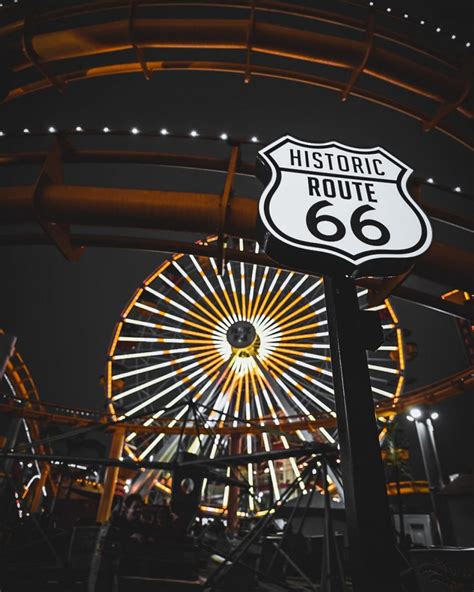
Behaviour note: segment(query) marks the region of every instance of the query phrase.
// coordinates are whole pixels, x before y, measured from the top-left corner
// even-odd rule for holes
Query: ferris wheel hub
[[[237,321],[231,325],[227,331],[227,339],[232,348],[233,352],[244,357],[256,354],[258,350],[259,340],[256,330],[252,323],[245,321]]]

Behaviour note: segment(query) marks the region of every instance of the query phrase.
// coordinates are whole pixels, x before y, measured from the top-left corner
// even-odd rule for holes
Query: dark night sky
[[[50,125],[60,128],[108,126],[113,129],[158,129],[164,126],[173,131],[186,132],[194,128],[204,134],[217,135],[223,131],[241,137],[257,136],[266,142],[286,133],[311,141],[335,140],[360,147],[381,145],[414,168],[416,173],[474,193],[471,156],[467,150],[437,132],[424,133],[418,123],[403,116],[352,97],[345,103],[328,91],[269,80],[256,79],[246,86],[239,76],[168,72],[157,74],[148,83],[139,75],[98,79],[72,85],[63,97],[52,89],[0,107],[0,130],[17,130],[26,127],[45,130]],[[52,247],[1,248],[2,282],[0,293],[0,326],[18,336],[18,347],[28,364],[44,400],[92,408],[102,408],[104,395],[99,382],[111,333],[123,307],[137,286],[165,258],[163,254],[89,248],[79,263],[70,264]],[[451,318],[403,301],[394,300],[402,325],[412,333],[408,339],[418,344],[418,357],[408,366],[408,375],[413,381],[409,388],[429,383],[465,367],[467,360],[454,322]],[[466,394],[439,406],[438,435],[441,459],[447,473],[457,472],[470,463],[472,447],[473,410],[470,395]],[[100,170],[94,172],[96,184],[193,190],[193,174],[148,167],[118,167],[105,178]],[[410,9],[433,22],[439,18],[465,32],[472,4],[458,0],[439,10],[427,2],[410,3]],[[246,181],[237,186],[236,194],[257,196],[260,188],[256,182]],[[198,181],[217,194],[221,189],[224,177],[214,175]],[[67,170],[70,181],[80,184],[80,174]],[[413,426],[407,423],[405,433],[413,443]],[[12,183],[0,169],[0,184]],[[452,199],[451,195],[436,195],[432,192],[432,199]],[[138,137],[130,140],[139,147],[142,140]],[[472,236],[463,235],[462,242],[472,241]],[[417,467],[417,452],[412,446]]]

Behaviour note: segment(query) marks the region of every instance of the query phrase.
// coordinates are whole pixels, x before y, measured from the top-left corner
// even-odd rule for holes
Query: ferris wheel
[[[238,440],[238,449],[241,454],[284,449],[314,440],[337,444],[337,430],[334,426],[335,404],[323,278],[245,262],[228,261],[221,276],[216,259],[176,253],[146,279],[125,308],[113,336],[107,367],[107,391],[110,412],[117,421],[174,426],[193,421],[201,421],[202,430],[181,436],[138,430],[127,435],[125,449],[131,459],[172,461],[180,445],[190,452],[213,459],[232,450],[231,440]],[[403,389],[404,352],[402,331],[391,303],[387,300],[378,307],[384,334],[384,344],[369,357],[372,390],[375,401],[391,400],[395,404]],[[279,499],[289,482],[300,478],[302,466],[290,459],[284,462],[269,461],[255,465],[249,462],[243,475],[250,485],[249,510]],[[225,509],[228,501],[228,487],[207,487],[205,482],[202,495],[208,504]],[[241,239],[229,239],[229,246],[258,253],[258,244]],[[360,289],[358,293],[362,308],[366,306],[367,290]]]

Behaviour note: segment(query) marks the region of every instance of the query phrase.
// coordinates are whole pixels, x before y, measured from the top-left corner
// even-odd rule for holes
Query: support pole
[[[342,468],[353,587],[354,592],[364,592],[383,588],[384,592],[398,592],[402,589],[396,551],[389,510],[384,473],[380,452],[370,380],[368,369],[361,315],[354,281],[347,277],[325,278],[326,299],[339,438],[341,451]]]
[[[345,592],[344,575],[342,567],[342,563],[333,528],[331,509],[331,496],[329,490],[328,480],[327,461],[324,454],[321,459],[321,474],[324,493],[324,543],[323,558],[321,570],[320,592]]]
[[[236,485],[230,485],[229,488],[228,514],[227,523],[227,530],[234,533],[238,530],[238,519],[239,489]],[[238,434],[232,434],[229,439],[230,445],[230,455],[236,455],[240,454],[241,448],[241,436]],[[231,478],[238,479],[239,477],[238,468],[232,465],[230,472]]]
[[[99,505],[97,516],[97,522],[102,524],[107,522],[109,520],[112,507],[113,498],[116,486],[119,470],[119,466],[109,466],[106,470],[103,489]],[[109,457],[112,460],[117,460],[121,457],[125,438],[125,430],[118,428],[114,432]]]
[[[434,436],[434,431],[431,417],[423,420],[416,419],[415,424],[422,455],[423,463],[429,486],[430,493],[436,524],[436,530],[438,537],[437,543],[443,545],[448,545],[453,544],[452,530],[450,526],[449,516],[446,501],[439,494],[444,484],[435,441]]]

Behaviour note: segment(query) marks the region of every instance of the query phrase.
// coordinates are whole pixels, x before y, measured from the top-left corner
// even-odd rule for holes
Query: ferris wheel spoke
[[[324,390],[334,395],[334,389],[323,383],[292,368],[288,365],[285,365],[280,362],[273,360],[267,360],[267,362],[275,371],[280,372],[282,378],[289,382],[295,388],[304,394],[309,399],[319,407],[328,413],[334,412],[330,407],[314,394],[304,387],[284,370],[285,368],[297,375],[299,378],[303,378]]]
[[[278,353],[275,351],[269,356],[272,358],[276,358],[286,365],[287,368],[291,368],[293,365],[297,365],[326,376],[332,377],[333,375],[331,371],[318,366],[309,364],[293,357],[288,356],[282,353]]]
[[[271,316],[272,313],[279,308],[279,304],[278,300],[285,301],[291,296],[291,292],[290,292],[281,298],[288,284],[294,275],[292,271],[286,277],[278,288],[274,293],[272,298],[266,306],[262,306],[261,315],[266,315]],[[259,319],[258,315],[255,320]]]
[[[190,257],[200,276],[205,283],[209,291],[215,299],[221,310],[221,315],[224,315],[224,320],[227,320],[227,324],[231,324],[227,318],[231,316],[229,308],[228,310],[219,296],[216,289],[212,284],[203,268],[197,258],[193,255]],[[215,279],[214,273],[211,278]],[[211,265],[212,268],[212,262]]]
[[[264,425],[263,420],[263,410],[261,406],[258,389],[255,381],[255,377],[254,373],[250,373],[250,380],[253,392],[253,398],[256,404],[258,416],[257,419],[261,419],[261,425]],[[269,460],[267,464],[269,469],[275,501],[280,499],[280,492],[274,464],[272,460]],[[262,440],[266,451],[270,453],[271,449],[270,438],[268,432],[262,432]]]
[[[240,418],[240,408],[241,404],[242,392],[244,384],[243,376],[241,373],[238,378],[238,384],[233,413],[235,418],[233,422],[233,426],[236,427],[238,426],[238,418]]]
[[[110,359],[114,361],[134,359],[138,359],[150,357],[154,357],[180,354],[185,353],[190,353],[190,352],[207,350],[211,351],[213,348],[213,344],[207,344],[209,345],[170,349],[162,350],[151,350],[128,354],[124,354],[114,355]]]
[[[145,337],[125,336],[121,336],[118,338],[118,342],[155,343],[179,343],[202,344],[209,344],[209,338],[205,339],[174,338],[160,337]]]
[[[389,398],[394,398],[395,395],[394,394],[390,392],[379,388],[372,385],[371,388],[372,393],[375,393],[383,396]]]
[[[247,319],[250,319],[252,317],[252,313],[254,302],[255,287],[256,283],[257,265],[253,264],[251,266],[250,286],[249,289],[248,305],[247,314]]]
[[[134,319],[124,319],[124,323],[132,325],[137,325],[147,327],[164,331],[199,337],[203,337],[208,339],[212,338],[212,332],[207,332],[195,331],[188,329],[184,329],[180,327],[151,323]]]
[[[298,317],[297,318],[280,325],[279,326],[282,331],[286,330],[290,327],[295,325],[299,323],[302,323],[308,319],[313,318],[318,315],[316,315],[315,311],[311,311],[311,312],[305,315]],[[315,326],[320,326],[321,322],[315,324]],[[311,325],[307,325],[306,327],[311,327]]]
[[[273,271],[273,277],[267,290],[266,291],[262,301],[261,302],[258,309],[255,310],[251,319],[249,320],[254,321],[259,319],[266,307],[269,299],[275,287],[282,272],[279,268]]]
[[[206,370],[213,365],[212,364],[199,368],[190,374],[182,378],[169,387],[152,396],[124,413],[124,417],[129,417],[138,411],[160,399],[170,392],[189,382],[194,378],[204,373],[207,374]],[[219,354],[213,358],[218,357],[217,363],[213,366],[224,364],[224,359],[223,361]]]
[[[277,270],[277,271],[271,283],[268,291],[265,296],[258,313],[255,317],[255,322],[261,321],[261,317],[269,315],[274,307],[276,302],[283,292],[283,291],[291,278],[294,275],[292,271],[275,290],[275,287],[282,274],[277,272],[281,270]]]
[[[244,261],[239,263],[240,273],[240,291],[242,310],[242,318],[245,319],[247,318],[247,304],[246,300],[247,296],[246,283],[245,265]],[[239,239],[239,249],[242,253],[244,250],[244,243],[243,239]]]
[[[255,300],[252,308],[249,312],[249,320],[253,322],[255,318],[259,305],[262,296],[268,277],[270,273],[270,267],[265,266],[261,275],[259,282],[259,286],[256,292]],[[256,266],[253,267],[256,268]]]
[[[211,266],[213,270],[214,274],[214,278],[218,285],[226,303],[229,311],[229,314],[233,322],[238,322],[239,318],[235,309],[232,303],[222,278],[217,267],[217,265],[214,259],[210,257]]]
[[[286,320],[293,318],[297,314],[304,311],[313,306],[325,298],[324,292],[308,303],[305,299],[307,295],[322,285],[322,279],[319,279],[318,281],[311,285],[302,294],[296,295],[292,301],[282,310],[277,314],[273,316],[274,321],[276,321],[284,315]],[[301,302],[305,303],[299,308],[288,315],[287,313],[293,308]],[[315,314],[317,314],[321,311],[315,311]],[[325,308],[320,310],[322,311],[326,309]]]
[[[167,379],[178,375],[199,365],[199,361],[195,360],[195,361],[181,368],[172,371],[164,375],[162,375],[156,378],[140,384],[130,389],[123,391],[117,395],[111,398],[115,401],[119,400],[134,393],[138,392],[144,389],[162,382]],[[211,354],[207,354],[207,361],[214,360],[220,356],[220,354],[215,352]]]
[[[140,368],[125,372],[120,373],[112,376],[112,380],[116,380],[148,372],[152,372],[167,367],[173,366],[187,362],[190,360],[195,360],[197,361],[203,358],[206,359],[216,350],[210,347],[203,352],[180,357],[153,365],[140,367]]]
[[[298,351],[296,353],[294,349],[284,347],[280,347],[278,351],[285,354],[291,354],[296,355],[303,357],[317,360],[322,361],[329,363],[331,362],[331,357],[312,353],[303,351],[302,352]]]
[[[217,319],[211,316],[210,319],[203,316],[198,313],[189,306],[185,306],[179,303],[176,299],[165,296],[160,293],[149,286],[145,286],[145,290],[152,294],[161,300],[165,302],[166,305],[170,305],[184,313],[189,315],[201,322],[212,327],[216,326]],[[196,302],[192,297],[187,301],[193,306],[195,306]],[[179,289],[174,285],[175,290],[179,293]]]
[[[319,331],[321,332],[316,332],[307,334],[299,335],[298,334],[297,339],[301,340],[304,339],[311,339],[323,337],[328,337],[328,334],[329,335],[327,331]],[[291,341],[289,340],[296,338],[293,336],[285,336],[280,339],[282,342]]]
[[[273,378],[270,372],[263,364],[259,364],[257,371],[257,378],[261,381],[263,381],[276,403],[279,410],[289,417],[288,409],[293,410],[295,409],[294,404],[291,397],[287,393],[285,389],[281,389],[281,387],[279,384],[281,391],[281,395],[286,398],[286,406],[276,391],[272,383]]]
[[[368,366],[370,370],[374,370],[374,371],[398,375],[400,373],[399,369],[372,364],[369,363]]]
[[[193,288],[197,292],[200,297],[212,310],[217,316],[221,321],[223,317],[221,312],[207,295],[203,291],[190,276],[185,271],[180,265],[175,262],[173,263],[180,273]],[[199,307],[201,308],[201,304]],[[198,305],[198,303],[195,304]]]
[[[200,384],[205,381],[208,375],[204,374],[180,393],[172,400],[167,403],[164,407],[153,414],[152,417],[145,421],[144,425],[150,425],[157,419],[163,416],[168,410],[174,408],[182,400],[184,405],[185,401],[190,401],[188,396],[193,390],[197,390]],[[192,402],[195,403],[200,399],[212,384],[216,375],[210,377],[206,384],[201,388],[198,391],[192,398]],[[214,368],[211,368],[208,373],[215,372]]]
[[[229,280],[231,287],[232,296],[234,301],[235,307],[237,314],[237,318],[242,321],[243,317],[240,305],[239,299],[237,295],[237,290],[232,267],[232,263],[230,260],[226,265]]]
[[[197,308],[208,317],[215,323],[218,324],[220,319],[218,315],[217,318],[209,309],[204,306],[194,298],[188,294],[185,290],[176,285],[164,275],[160,275],[159,278],[165,283],[173,290]],[[208,300],[206,296],[203,297],[204,301]]]
[[[208,331],[211,335],[212,331],[219,331],[225,334],[225,332],[217,326],[209,321],[202,319],[199,324],[182,317],[163,311],[140,302],[136,302],[135,307],[146,311],[172,320],[198,329],[203,329],[203,322],[209,326]]]
[[[152,441],[139,456],[137,460],[141,461],[149,455],[163,439],[166,435],[163,433],[161,433],[152,440]],[[183,416],[188,410],[188,406],[186,406],[176,414],[175,418],[168,423],[168,427],[173,427]]]

